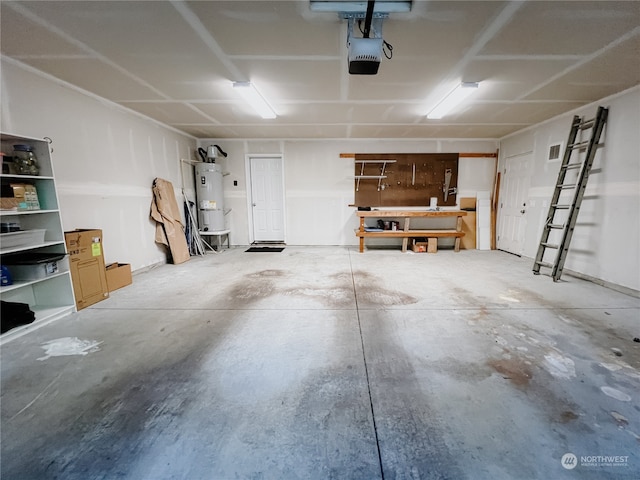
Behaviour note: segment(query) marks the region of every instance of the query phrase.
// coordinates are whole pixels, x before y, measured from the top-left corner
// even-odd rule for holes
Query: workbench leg
[[[461,233],[462,229],[462,216],[458,216],[457,218],[456,231]],[[460,237],[456,237],[455,240],[454,247],[454,251],[459,253],[461,240]]]
[[[407,250],[407,246],[409,238],[408,237],[404,237],[402,243],[402,251],[404,254]],[[404,226],[403,228],[405,232],[409,231],[410,225],[410,218],[405,218],[404,221]]]
[[[364,252],[364,237],[360,237],[359,248],[359,252],[362,253]]]

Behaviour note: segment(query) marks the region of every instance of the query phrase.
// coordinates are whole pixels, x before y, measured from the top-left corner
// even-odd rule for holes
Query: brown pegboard
[[[456,206],[456,200],[459,153],[399,154],[385,153],[383,154],[355,154],[354,164],[356,179],[354,183],[354,205],[359,207],[406,206],[429,206],[431,197],[438,197],[438,206]],[[449,193],[446,203],[444,199],[445,175],[449,170],[451,174],[451,179],[449,185]],[[360,178],[359,183],[357,177],[362,175],[375,178]],[[384,175],[387,178],[376,178]]]

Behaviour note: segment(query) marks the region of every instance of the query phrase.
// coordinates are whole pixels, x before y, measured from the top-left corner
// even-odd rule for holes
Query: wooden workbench
[[[356,230],[356,236],[360,238],[359,249],[360,253],[364,252],[364,238],[402,238],[402,252],[406,252],[409,238],[423,237],[435,239],[445,237],[455,237],[454,251],[458,252],[460,248],[460,238],[466,235],[462,231],[462,217],[468,214],[466,211],[437,211],[425,210],[421,211],[387,210],[373,210],[371,211],[357,211],[356,213],[360,219],[359,229]],[[426,229],[413,230],[409,227],[411,218],[427,218],[457,217],[456,229],[442,229],[424,230]],[[403,230],[365,231],[365,218],[394,218],[403,219]]]

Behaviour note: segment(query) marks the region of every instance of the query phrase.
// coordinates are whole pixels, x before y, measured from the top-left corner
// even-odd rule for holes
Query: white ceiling
[[[42,1],[1,2],[1,48],[2,54],[194,136],[202,138],[498,138],[640,83],[640,1],[581,2],[577,1],[413,1],[411,13],[391,15],[383,24],[384,39],[393,46],[393,59],[384,59],[376,76],[356,76],[347,74],[346,23],[335,13],[312,13],[308,1]],[[426,120],[425,113],[458,81],[481,81],[480,91],[456,113],[440,120]],[[254,114],[231,88],[231,81],[252,81],[269,100],[279,115],[275,120],[264,120]]]

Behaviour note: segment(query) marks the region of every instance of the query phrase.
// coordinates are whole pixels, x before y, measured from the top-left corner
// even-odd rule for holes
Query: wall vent
[[[552,144],[549,146],[548,157],[547,161],[555,161],[560,160],[560,158],[562,150],[563,143],[561,142],[559,143]]]

